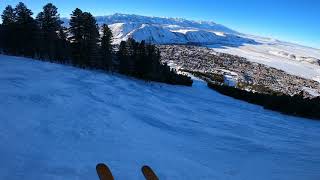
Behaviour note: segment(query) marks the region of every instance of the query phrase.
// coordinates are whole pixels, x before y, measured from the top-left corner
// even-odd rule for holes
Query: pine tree
[[[99,60],[100,60],[99,47],[99,45],[98,45],[100,37],[98,27],[96,20],[92,15],[91,13],[85,12],[83,14],[83,22],[84,32],[83,37],[84,49],[86,53],[85,56],[85,65],[89,67],[99,68],[98,67],[100,63]]]
[[[146,79],[147,77],[148,72],[148,68],[147,63],[148,65],[146,50],[146,46],[145,41],[141,41],[139,44],[137,51],[137,54],[136,59],[137,57],[136,64],[136,69],[138,77],[141,78]]]
[[[67,29],[63,27],[62,26],[59,30],[58,35],[58,43],[55,44],[57,45],[56,50],[57,50],[55,59],[56,59],[61,63],[66,63],[66,62],[70,57],[70,51],[69,42],[67,40],[67,33],[66,35]]]
[[[57,50],[58,36],[57,32],[63,27],[61,27],[62,21],[60,20],[60,16],[58,13],[58,8],[51,3],[49,3],[43,7],[43,11],[38,14],[36,19],[39,26],[41,30],[41,47],[43,47],[43,52],[45,56],[45,58],[50,58],[48,59],[52,60],[56,58]]]
[[[69,31],[71,36],[69,38],[70,43],[71,41],[72,50],[71,55],[72,53],[72,62],[75,66],[76,65],[80,66],[80,61],[82,58],[83,54],[82,49],[83,49],[81,45],[82,45],[82,38],[83,30],[82,26],[83,22],[82,16],[83,12],[79,9],[77,8],[72,12],[70,22],[70,26]]]
[[[156,58],[155,57],[155,47],[152,45],[148,44],[146,48],[147,50],[147,55],[148,63],[146,64],[148,71],[148,77],[152,79],[156,79],[158,75],[158,63]]]
[[[71,13],[70,28],[70,35],[71,33],[70,41],[72,44],[72,49],[73,63],[82,67],[96,67],[98,63],[99,55],[98,49],[99,35],[98,27],[95,18],[91,14],[87,12],[83,12],[78,8]]]
[[[14,8],[12,6],[8,5],[3,12],[1,16],[2,18],[2,25],[4,25],[5,26],[14,24],[16,22],[16,18]]]
[[[117,53],[117,57],[119,64],[119,72],[123,74],[128,74],[128,62],[129,58],[128,54],[127,49],[126,41],[121,41],[120,46],[119,44],[119,49]]]
[[[39,35],[39,30],[36,22],[32,17],[33,14],[31,10],[27,8],[25,4],[21,2],[16,6],[15,10],[16,20],[16,24],[17,28],[16,29],[15,34],[17,38],[17,46],[18,54],[25,55],[23,56],[35,57],[36,55],[37,50],[38,46],[37,42]]]
[[[102,62],[101,64],[103,69],[110,70],[112,69],[113,48],[112,43],[112,33],[108,26],[105,23],[102,27],[102,31],[101,46],[101,56]]]
[[[130,75],[136,76],[137,74],[136,68],[137,56],[138,43],[132,38],[129,38],[126,43],[126,51],[128,56],[127,63],[127,73]]]
[[[16,38],[15,34],[16,28],[16,15],[13,7],[9,5],[9,6],[6,7],[1,16],[2,18],[2,40],[3,51],[6,53],[11,54],[15,54],[16,52]]]

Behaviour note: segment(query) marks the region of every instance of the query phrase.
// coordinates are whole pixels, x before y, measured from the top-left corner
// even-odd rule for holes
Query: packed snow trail
[[[224,180],[257,179],[264,180],[300,179],[316,180],[320,178],[320,122],[283,115],[221,95],[207,88],[205,83],[196,80],[193,87],[174,86],[157,83],[148,83],[118,75],[113,75],[16,57],[0,56],[0,175],[0,179],[20,180],[51,179],[59,180],[66,179],[93,180],[98,179],[94,165],[101,162],[107,163],[116,179],[142,180],[141,166],[146,164],[152,167],[161,180],[182,179],[209,179]]]

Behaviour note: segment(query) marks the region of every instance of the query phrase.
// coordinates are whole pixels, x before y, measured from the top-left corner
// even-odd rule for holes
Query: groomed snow
[[[118,75],[108,75],[98,72],[82,70],[66,66],[36,61],[18,57],[0,56],[0,157],[1,161],[0,172],[0,179],[20,180],[53,179],[57,180],[74,179],[93,180],[98,179],[94,166],[101,161],[109,165],[116,179],[143,180],[140,167],[146,163],[154,169],[162,180],[180,179],[255,180],[280,180],[284,179],[297,180],[305,179],[316,180],[320,178],[320,122],[283,115],[221,95],[207,88],[204,82],[195,80],[193,87],[172,86],[158,83],[147,83]]]

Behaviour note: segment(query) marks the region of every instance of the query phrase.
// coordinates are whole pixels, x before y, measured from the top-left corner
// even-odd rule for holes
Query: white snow
[[[223,32],[212,32],[218,36],[221,36],[226,37],[226,34]]]
[[[315,89],[307,87],[303,87],[302,89],[307,92],[311,95],[315,97],[320,96],[320,95]]]
[[[176,30],[170,30],[173,32],[182,33],[183,34],[187,34],[189,32],[196,32],[199,30],[193,29],[180,29]]]
[[[156,83],[149,83],[121,76],[83,70],[71,67],[26,59],[0,55],[0,157],[1,161],[0,172],[0,179],[20,180],[51,179],[78,179],[91,180],[98,179],[95,170],[95,165],[100,162],[108,163],[116,179],[144,179],[140,171],[141,165],[148,164],[153,168],[161,179],[219,179],[278,180],[282,179],[299,180],[303,179],[316,180],[320,178],[320,122],[283,115],[221,95],[207,88],[204,82],[196,80],[193,87],[173,86]]]
[[[307,79],[311,79],[320,82],[320,50],[295,44],[287,43],[288,42],[275,41],[271,39],[250,36],[247,38],[251,38],[255,40],[258,44],[243,43],[245,44],[239,46],[217,45],[210,45],[208,46],[219,52],[227,53],[244,57],[250,61],[259,63],[267,65],[284,71],[290,74],[299,76]]]

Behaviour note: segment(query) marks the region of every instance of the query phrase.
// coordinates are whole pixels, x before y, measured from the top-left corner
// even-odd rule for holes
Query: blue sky
[[[191,0],[107,0],[45,0],[20,0],[25,3],[34,13],[38,13],[46,2],[53,2],[59,9],[61,16],[68,16],[77,7],[90,12],[95,15],[109,15],[117,12],[135,14],[156,16],[177,17],[181,17],[194,20],[210,20],[224,25],[241,32],[270,37],[320,48],[320,0]],[[0,0],[0,6],[1,12],[7,4],[15,5],[19,0]]]

